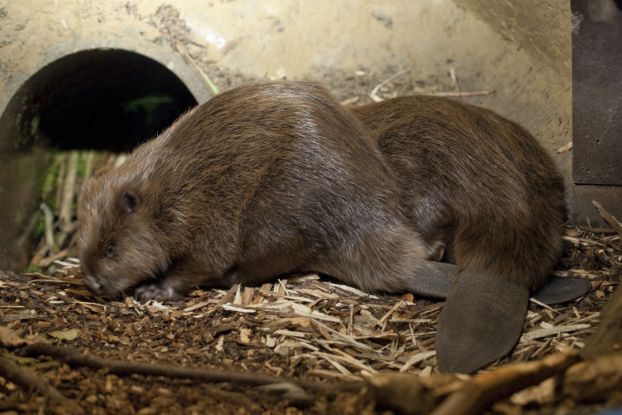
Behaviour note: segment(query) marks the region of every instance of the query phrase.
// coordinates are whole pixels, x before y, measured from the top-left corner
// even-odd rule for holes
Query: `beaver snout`
[[[119,289],[116,289],[116,286],[107,283],[107,281],[103,275],[98,277],[92,274],[85,274],[84,279],[85,285],[90,292],[95,295],[104,299],[113,299],[118,298],[123,291]]]
[[[84,274],[84,283],[87,289],[93,294],[102,299],[111,300],[120,299],[127,295],[127,291],[131,291],[134,289],[130,284],[131,282],[125,279],[119,278],[111,278],[110,275],[102,274]]]
[[[84,277],[84,281],[86,286],[88,290],[97,295],[101,295],[102,291],[102,286],[96,279],[93,275],[87,274]]]

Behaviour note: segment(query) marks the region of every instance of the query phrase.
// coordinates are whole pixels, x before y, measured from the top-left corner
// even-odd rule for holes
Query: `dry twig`
[[[54,236],[53,224],[54,220],[54,216],[51,210],[47,204],[41,203],[40,207],[44,215],[45,230],[45,234],[46,248],[49,252],[56,252],[57,250],[56,244]]]
[[[34,390],[50,400],[53,405],[62,405],[70,414],[78,414],[83,412],[81,408],[73,401],[68,399],[60,393],[57,389],[53,387],[35,372],[27,368],[21,366],[4,356],[0,356],[0,374],[23,388],[27,390]]]
[[[483,90],[481,91],[457,91],[435,92],[426,92],[425,95],[441,97],[463,97],[484,96],[494,94],[495,90]]]
[[[64,184],[61,207],[60,208],[59,217],[60,227],[63,232],[68,232],[72,230],[73,204],[75,193],[79,158],[79,154],[76,150],[70,153],[66,178]]]
[[[609,300],[604,309],[601,316],[601,321],[598,325],[595,331],[589,339],[586,346],[581,353],[584,358],[595,358],[601,355],[613,352],[618,352],[622,351],[622,289],[618,288]]]
[[[386,85],[393,81],[399,77],[407,73],[411,72],[410,68],[405,70],[401,71],[392,76],[387,79],[386,79],[375,86],[370,93],[369,96],[374,102],[380,102],[384,100],[384,98],[380,97],[378,94],[381,88]]]
[[[606,222],[620,235],[622,235],[622,223],[614,216],[607,211],[600,202],[596,201],[591,201],[596,208],[602,218]]]
[[[574,352],[551,355],[539,361],[518,363],[505,365],[484,373],[464,382],[434,411],[431,415],[475,415],[481,413],[494,402],[508,397],[514,393],[530,386],[535,385],[556,374],[563,372],[579,359],[578,354]]]
[[[289,384],[298,388],[304,388],[322,391],[327,391],[327,386],[317,383],[303,380],[272,376],[255,373],[246,373],[230,371],[220,371],[186,368],[177,366],[152,364],[115,360],[86,355],[72,348],[55,346],[43,343],[36,343],[22,348],[23,355],[34,357],[42,355],[58,359],[73,367],[89,367],[95,369],[105,369],[111,374],[122,376],[134,375],[159,376],[170,378],[179,378],[211,383],[230,383],[242,386],[257,386]]]

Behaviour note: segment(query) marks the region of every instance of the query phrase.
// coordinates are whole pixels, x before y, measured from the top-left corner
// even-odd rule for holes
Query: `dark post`
[[[572,0],[573,26],[572,40],[573,58],[573,174],[574,183],[573,218],[576,223],[585,223],[588,219],[594,225],[602,224],[602,220],[592,204],[592,200],[599,201],[610,213],[622,220],[622,0]]]

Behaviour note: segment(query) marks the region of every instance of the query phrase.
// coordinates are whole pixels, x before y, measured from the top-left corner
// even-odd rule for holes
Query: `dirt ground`
[[[343,385],[354,385],[364,377],[390,370],[416,374],[424,378],[436,373],[434,351],[435,326],[441,303],[414,297],[407,293],[402,296],[373,296],[314,275],[295,277],[259,287],[235,287],[228,291],[196,290],[184,301],[167,303],[149,302],[141,305],[130,297],[118,302],[106,302],[94,297],[83,286],[75,260],[67,258],[54,264],[44,273],[16,274],[0,272],[0,325],[10,329],[24,340],[75,348],[89,355],[125,361],[165,364],[190,368],[207,368],[306,380],[321,387],[308,389],[312,399],[297,400],[281,390],[269,391],[265,388],[228,383],[204,383],[161,376],[119,375],[84,367],[72,367],[54,358],[20,356],[19,349],[0,349],[0,354],[36,372],[66,397],[78,403],[84,413],[103,414],[209,413],[230,414],[323,414],[392,413],[376,407],[373,399],[363,391],[343,391]],[[565,236],[566,250],[555,274],[562,276],[580,276],[591,281],[593,288],[589,295],[569,304],[552,307],[531,304],[523,337],[512,355],[497,364],[539,359],[557,351],[582,348],[598,322],[600,310],[622,277],[622,242],[619,235],[609,233],[599,234],[568,228]],[[41,396],[0,377],[0,410],[2,414],[63,412]],[[523,394],[497,404],[496,411],[511,414],[530,409],[540,413],[579,413],[582,404],[552,393],[543,398],[541,393]]]
[[[77,413],[114,414],[196,413],[241,414],[393,414],[379,402],[364,381],[387,371],[415,374],[421,380],[437,379],[434,348],[435,328],[442,302],[434,302],[405,293],[401,296],[373,295],[312,275],[298,276],[257,287],[235,287],[228,291],[196,290],[181,302],[140,304],[130,297],[110,303],[92,296],[83,286],[75,254],[75,203],[82,180],[93,172],[107,169],[122,161],[124,155],[58,154],[54,173],[49,173],[42,200],[49,207],[39,220],[41,238],[27,274],[0,272],[0,325],[24,341],[58,346],[101,358],[169,366],[157,375],[121,374],[76,364],[71,366],[58,357],[25,354],[24,347],[9,347],[0,334],[0,359],[5,358],[33,371],[79,407]],[[622,237],[609,229],[595,232],[568,227],[565,231],[565,253],[554,274],[561,277],[578,276],[589,280],[593,288],[589,295],[571,303],[552,307],[531,303],[522,338],[512,354],[494,365],[540,360],[555,353],[582,349],[599,321],[600,310],[622,278]],[[450,73],[416,83],[396,67],[380,81],[361,73],[317,72],[321,81],[336,86],[335,94],[344,105],[359,105],[378,99],[421,92],[451,95],[457,90]],[[549,383],[525,390],[493,405],[495,413],[588,413],[594,407],[578,398],[565,396]],[[67,413],[67,408],[0,376],[0,415],[23,413]],[[204,382],[170,377],[179,367],[276,377],[287,385],[259,385],[246,382]],[[209,75],[224,89],[243,80],[215,71]],[[597,406],[622,405],[622,398],[608,397],[596,401]],[[493,91],[483,91],[467,99],[475,102]],[[302,382],[303,396],[290,385]],[[438,388],[431,387],[430,395],[438,397]]]
[[[229,291],[195,290],[182,302],[140,304],[130,297],[111,303],[95,297],[84,288],[73,253],[71,238],[74,227],[70,226],[54,251],[42,241],[32,262],[31,273],[21,274],[0,271],[0,328],[11,330],[0,334],[0,357],[30,370],[79,407],[77,413],[114,414],[392,414],[370,392],[364,381],[387,371],[407,373],[427,380],[437,375],[434,349],[435,327],[442,304],[405,293],[401,296],[370,295],[314,275],[298,276],[257,287],[235,287]],[[558,352],[582,349],[599,321],[600,311],[622,279],[622,236],[611,231],[595,232],[568,227],[565,233],[565,253],[554,274],[561,276],[578,276],[589,280],[593,288],[588,295],[571,303],[550,307],[531,303],[523,335],[513,354],[492,366],[538,360]],[[477,104],[491,104],[486,100],[495,98],[491,80],[476,71],[454,74],[452,59],[448,56],[437,76],[419,76],[402,67],[387,67],[379,74],[362,67],[354,73],[320,67],[313,71],[315,79],[327,84],[344,105],[358,105],[393,96],[421,93],[455,96],[456,92],[468,94],[462,99]],[[590,413],[594,408],[622,406],[622,397],[615,395],[590,403],[562,393],[549,383],[525,390],[495,404],[492,411],[505,414],[534,413],[545,414]],[[161,7],[150,19],[158,32],[156,40],[182,44],[190,56],[222,90],[251,78],[222,68],[189,41],[178,12],[170,7]],[[22,342],[47,344],[101,358],[166,366],[160,375],[112,374],[110,370],[67,364],[59,357],[26,355]],[[23,413],[68,413],[68,409],[0,374],[0,415]],[[173,369],[181,367],[239,373],[255,376],[268,375],[284,380],[284,385],[257,386],[242,382],[206,382],[173,378]],[[535,116],[532,124],[565,143],[569,136],[569,116],[552,117],[548,113]],[[59,172],[57,186],[49,191],[58,202],[50,223],[58,224],[64,178]],[[516,110],[518,118],[529,119],[535,107],[525,106]],[[514,63],[500,59],[508,54],[502,53],[491,61],[504,67]],[[292,383],[301,383],[306,396],[291,388]],[[497,99],[514,100],[517,94],[505,93]],[[520,80],[520,85],[532,84],[528,77]],[[568,149],[556,155],[568,159]],[[74,203],[77,191],[68,198],[70,205]],[[15,334],[19,339],[16,343],[7,339]]]

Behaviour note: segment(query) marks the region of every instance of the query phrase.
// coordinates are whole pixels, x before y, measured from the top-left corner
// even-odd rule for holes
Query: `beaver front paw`
[[[164,281],[154,283],[150,283],[138,286],[134,291],[133,297],[142,302],[150,300],[164,301],[167,300],[177,300],[182,298],[183,294],[179,293],[174,287]]]

